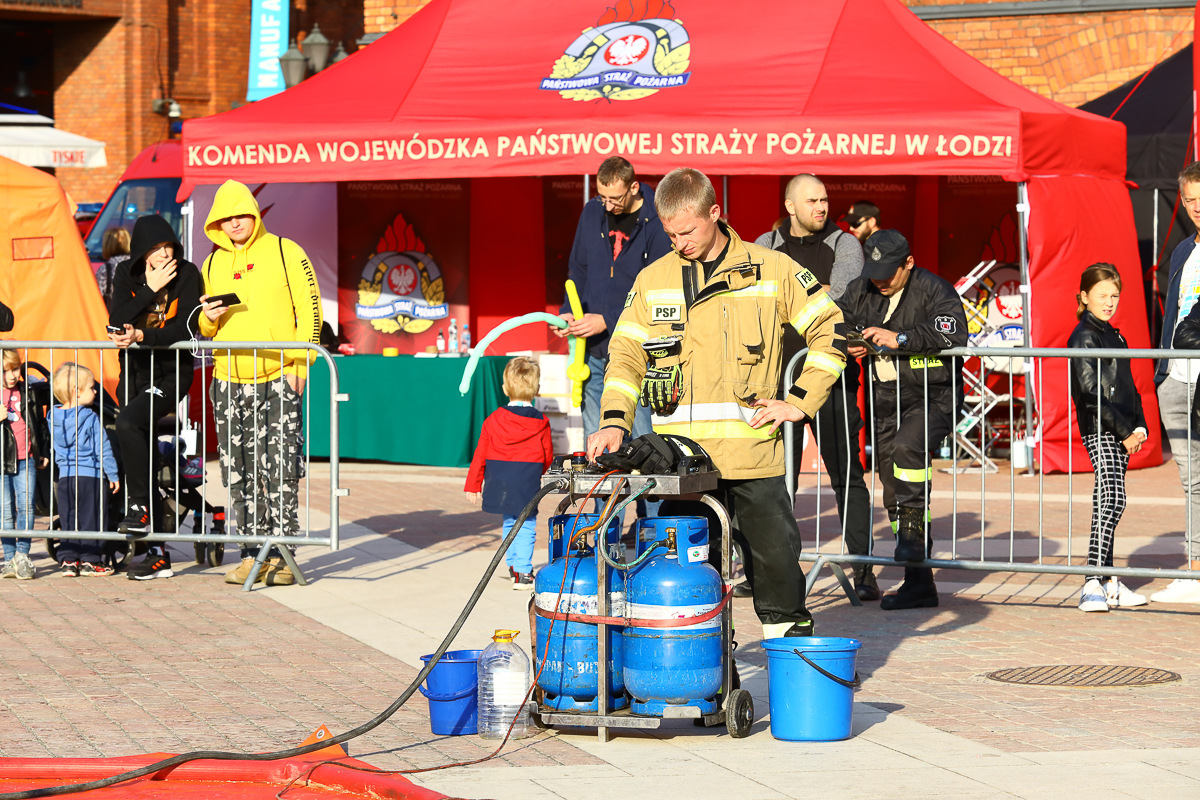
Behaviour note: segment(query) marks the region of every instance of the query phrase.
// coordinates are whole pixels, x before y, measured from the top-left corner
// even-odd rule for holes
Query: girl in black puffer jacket
[[[1146,425],[1140,397],[1134,385],[1129,359],[1073,358],[1071,362],[1071,392],[1083,441],[1094,468],[1096,482],[1094,488],[1088,563],[1098,567],[1111,567],[1114,532],[1126,505],[1125,477],[1130,455],[1139,451],[1147,439]],[[1127,345],[1120,332],[1108,323],[1117,310],[1121,288],[1121,278],[1115,267],[1106,263],[1098,263],[1086,268],[1081,277],[1077,316],[1080,320],[1067,345],[1072,348],[1126,349]],[[1079,605],[1081,611],[1108,611],[1110,607],[1142,606],[1147,601],[1112,576],[1104,586],[1103,577],[1097,574],[1086,578]]]

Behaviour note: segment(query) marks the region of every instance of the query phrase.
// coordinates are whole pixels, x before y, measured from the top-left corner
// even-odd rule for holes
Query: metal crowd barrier
[[[1074,531],[1074,445],[1080,438],[1073,401],[1070,395],[1070,361],[1078,359],[1200,359],[1200,351],[1152,349],[991,348],[965,347],[928,354],[944,360],[963,358],[963,371],[952,370],[953,392],[965,384],[968,392],[982,389],[1007,382],[1009,448],[1027,447],[1029,472],[1037,482],[1037,525],[1018,526],[1016,477],[1027,469],[1015,466],[1011,453],[1008,471],[1007,538],[997,550],[996,533],[986,530],[995,517],[989,517],[987,483],[990,441],[994,437],[985,412],[978,417],[957,411],[950,430],[950,468],[943,471],[951,475],[949,539],[942,534],[933,536],[933,547],[950,550],[950,558],[931,557],[920,564],[931,568],[995,572],[1076,575],[1106,575],[1158,579],[1196,579],[1200,573],[1191,570],[1138,567],[1099,567],[1087,564],[1091,506],[1083,517],[1085,527],[1081,536]],[[871,357],[860,358],[860,383],[865,383],[866,413],[863,419],[870,456],[864,477],[872,504],[867,555],[846,552],[844,518],[832,537],[822,538],[822,497],[830,484],[821,466],[819,425],[811,426],[818,450],[816,487],[799,491],[795,452],[795,423],[784,423],[786,482],[798,502],[810,493],[815,494],[815,549],[801,554],[799,560],[813,563],[806,580],[810,592],[822,567],[828,565],[854,605],[860,604],[841,566],[846,565],[899,566],[890,555],[875,556],[877,511],[887,514],[877,502],[877,458]],[[1046,503],[1044,471],[1032,469],[1035,451],[1041,464],[1045,464],[1040,412],[1044,407],[1044,376],[1061,369],[1067,394],[1067,511],[1066,552],[1055,552],[1056,546],[1048,547],[1044,515]],[[1186,558],[1189,562],[1200,558],[1200,552],[1193,552],[1192,535],[1193,525],[1189,487],[1200,483],[1200,475],[1191,476],[1192,447],[1199,445],[1192,413],[1187,413],[1188,468],[1187,486],[1179,486],[1184,497]],[[1015,376],[1033,380],[1033,389],[1023,395],[1034,400],[1037,424],[1020,445],[1014,435],[1025,411],[1015,411]],[[960,499],[959,475],[966,471],[958,466],[963,456],[978,462],[979,492],[969,491]],[[965,541],[970,526],[960,523],[960,513],[978,514],[977,541]],[[794,383],[796,368],[806,353],[803,349],[786,365],[784,386]],[[1018,549],[1019,534],[1036,535],[1036,555],[1022,556],[1016,550],[1032,550],[1030,545]],[[926,519],[930,519],[932,495],[940,492],[932,484],[926,498]],[[927,421],[929,395],[927,372],[923,403]],[[927,453],[932,453],[940,443],[928,441],[928,425],[926,421]],[[848,413],[840,423],[840,430],[848,434]],[[1077,541],[1082,541],[1085,551],[1081,557],[1074,550]],[[831,539],[842,539],[837,552],[831,552]],[[1093,470],[1087,457],[1081,466],[1084,473]],[[933,457],[927,456],[926,467],[933,469]],[[1149,430],[1152,439],[1161,435],[1160,430]],[[833,390],[846,391],[841,380]],[[987,405],[987,398],[978,397],[980,407]],[[992,411],[1000,404],[992,403],[985,411]],[[847,397],[846,402],[857,403],[857,397]],[[939,498],[940,510],[944,513],[944,500]],[[922,355],[905,352],[903,358]],[[959,501],[968,497],[971,507]],[[1120,527],[1115,542],[1122,540]],[[842,505],[848,505],[848,491]]]
[[[164,347],[134,345],[123,351],[111,342],[79,341],[0,341],[0,349],[20,354],[24,384],[23,409],[31,403],[42,406],[52,452],[57,445],[49,411],[57,403],[50,383],[56,370],[66,362],[79,363],[80,352],[118,350],[123,372],[134,350],[175,350],[175,385],[180,384],[182,352],[191,351],[196,358],[191,393],[199,386],[199,425],[192,426],[187,410],[187,392],[180,402],[164,397],[170,408],[160,417],[174,416],[173,432],[160,433],[160,424],[151,425],[148,484],[152,493],[158,493],[162,518],[172,530],[125,534],[113,530],[81,531],[69,520],[59,520],[60,529],[16,528],[16,509],[7,496],[6,487],[0,483],[0,500],[5,507],[2,536],[60,540],[75,539],[127,542],[194,543],[199,561],[202,548],[211,566],[219,566],[225,544],[258,546],[257,561],[243,588],[249,592],[270,551],[281,554],[301,586],[307,583],[290,550],[296,546],[313,545],[339,549],[339,500],[350,492],[340,487],[339,466],[338,404],[349,398],[340,392],[336,364],[325,348],[306,342],[191,341]],[[329,378],[329,534],[315,535],[311,523],[312,491],[310,431],[312,393],[307,384],[301,398],[303,432],[302,471],[297,499],[300,531],[291,537],[257,530],[225,532],[210,508],[224,508],[228,524],[233,518],[231,489],[221,479],[214,488],[208,479],[208,423],[213,353],[247,354],[256,359],[262,353],[282,359],[286,350],[308,350],[327,363]],[[115,419],[132,397],[111,398],[104,389],[106,382],[120,379],[107,370],[101,355],[98,369],[91,369],[100,389],[93,404],[116,451]],[[251,451],[256,462],[267,440],[266,432],[257,430],[257,416],[254,429],[242,433],[252,437]],[[186,458],[199,458],[199,486],[189,485],[182,474]],[[124,465],[117,497],[108,496],[107,502],[118,504],[123,517],[129,500]],[[51,526],[59,514],[54,480],[50,480],[47,500]],[[255,480],[250,527],[257,527],[260,484]],[[33,509],[38,477],[26,482],[27,501]],[[0,437],[0,470],[7,461],[8,437]],[[49,354],[48,363],[30,362],[29,353]],[[48,468],[55,476],[54,454],[50,451]],[[283,484],[283,464],[280,460],[278,481]],[[157,384],[151,362],[149,382]],[[166,454],[160,453],[159,442],[167,443]],[[169,475],[164,484],[163,471],[169,465]],[[131,543],[128,558],[132,562],[133,548]],[[219,470],[219,456],[212,452]],[[109,485],[104,475],[102,487]],[[106,519],[110,512],[102,506]]]

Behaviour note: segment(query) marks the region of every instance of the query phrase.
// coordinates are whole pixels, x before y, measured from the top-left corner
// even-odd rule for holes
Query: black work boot
[[[861,601],[875,601],[880,599],[880,593],[874,573],[872,565],[859,565],[854,568],[853,586],[856,594]]]
[[[925,560],[926,556],[924,509],[901,507],[899,511],[897,538],[894,557],[897,562],[921,562]]]
[[[939,603],[936,586],[933,579],[932,568],[905,568],[904,582],[895,593],[884,596],[881,601],[880,606],[882,610],[894,610],[918,608],[932,608],[937,607]]]
[[[796,622],[784,633],[784,637],[810,637],[814,635],[815,626],[812,620],[805,622]]]

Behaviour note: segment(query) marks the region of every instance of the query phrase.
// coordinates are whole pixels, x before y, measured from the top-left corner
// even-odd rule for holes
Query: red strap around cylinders
[[[535,613],[541,617],[558,621],[636,627],[667,629],[685,627],[709,621],[721,613],[732,595],[732,587],[727,586],[724,595],[715,608],[701,615],[694,617],[671,619],[637,619],[625,617],[586,615],[547,611],[535,606]]]

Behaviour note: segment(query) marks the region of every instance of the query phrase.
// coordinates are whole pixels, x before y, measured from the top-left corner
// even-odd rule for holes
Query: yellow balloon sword
[[[572,382],[572,402],[574,407],[581,407],[583,384],[590,376],[590,368],[585,364],[586,348],[582,339],[574,349],[572,362],[568,365],[566,375]],[[568,279],[565,284],[568,299],[572,314],[577,320],[581,320],[584,316],[580,298],[574,281]]]

